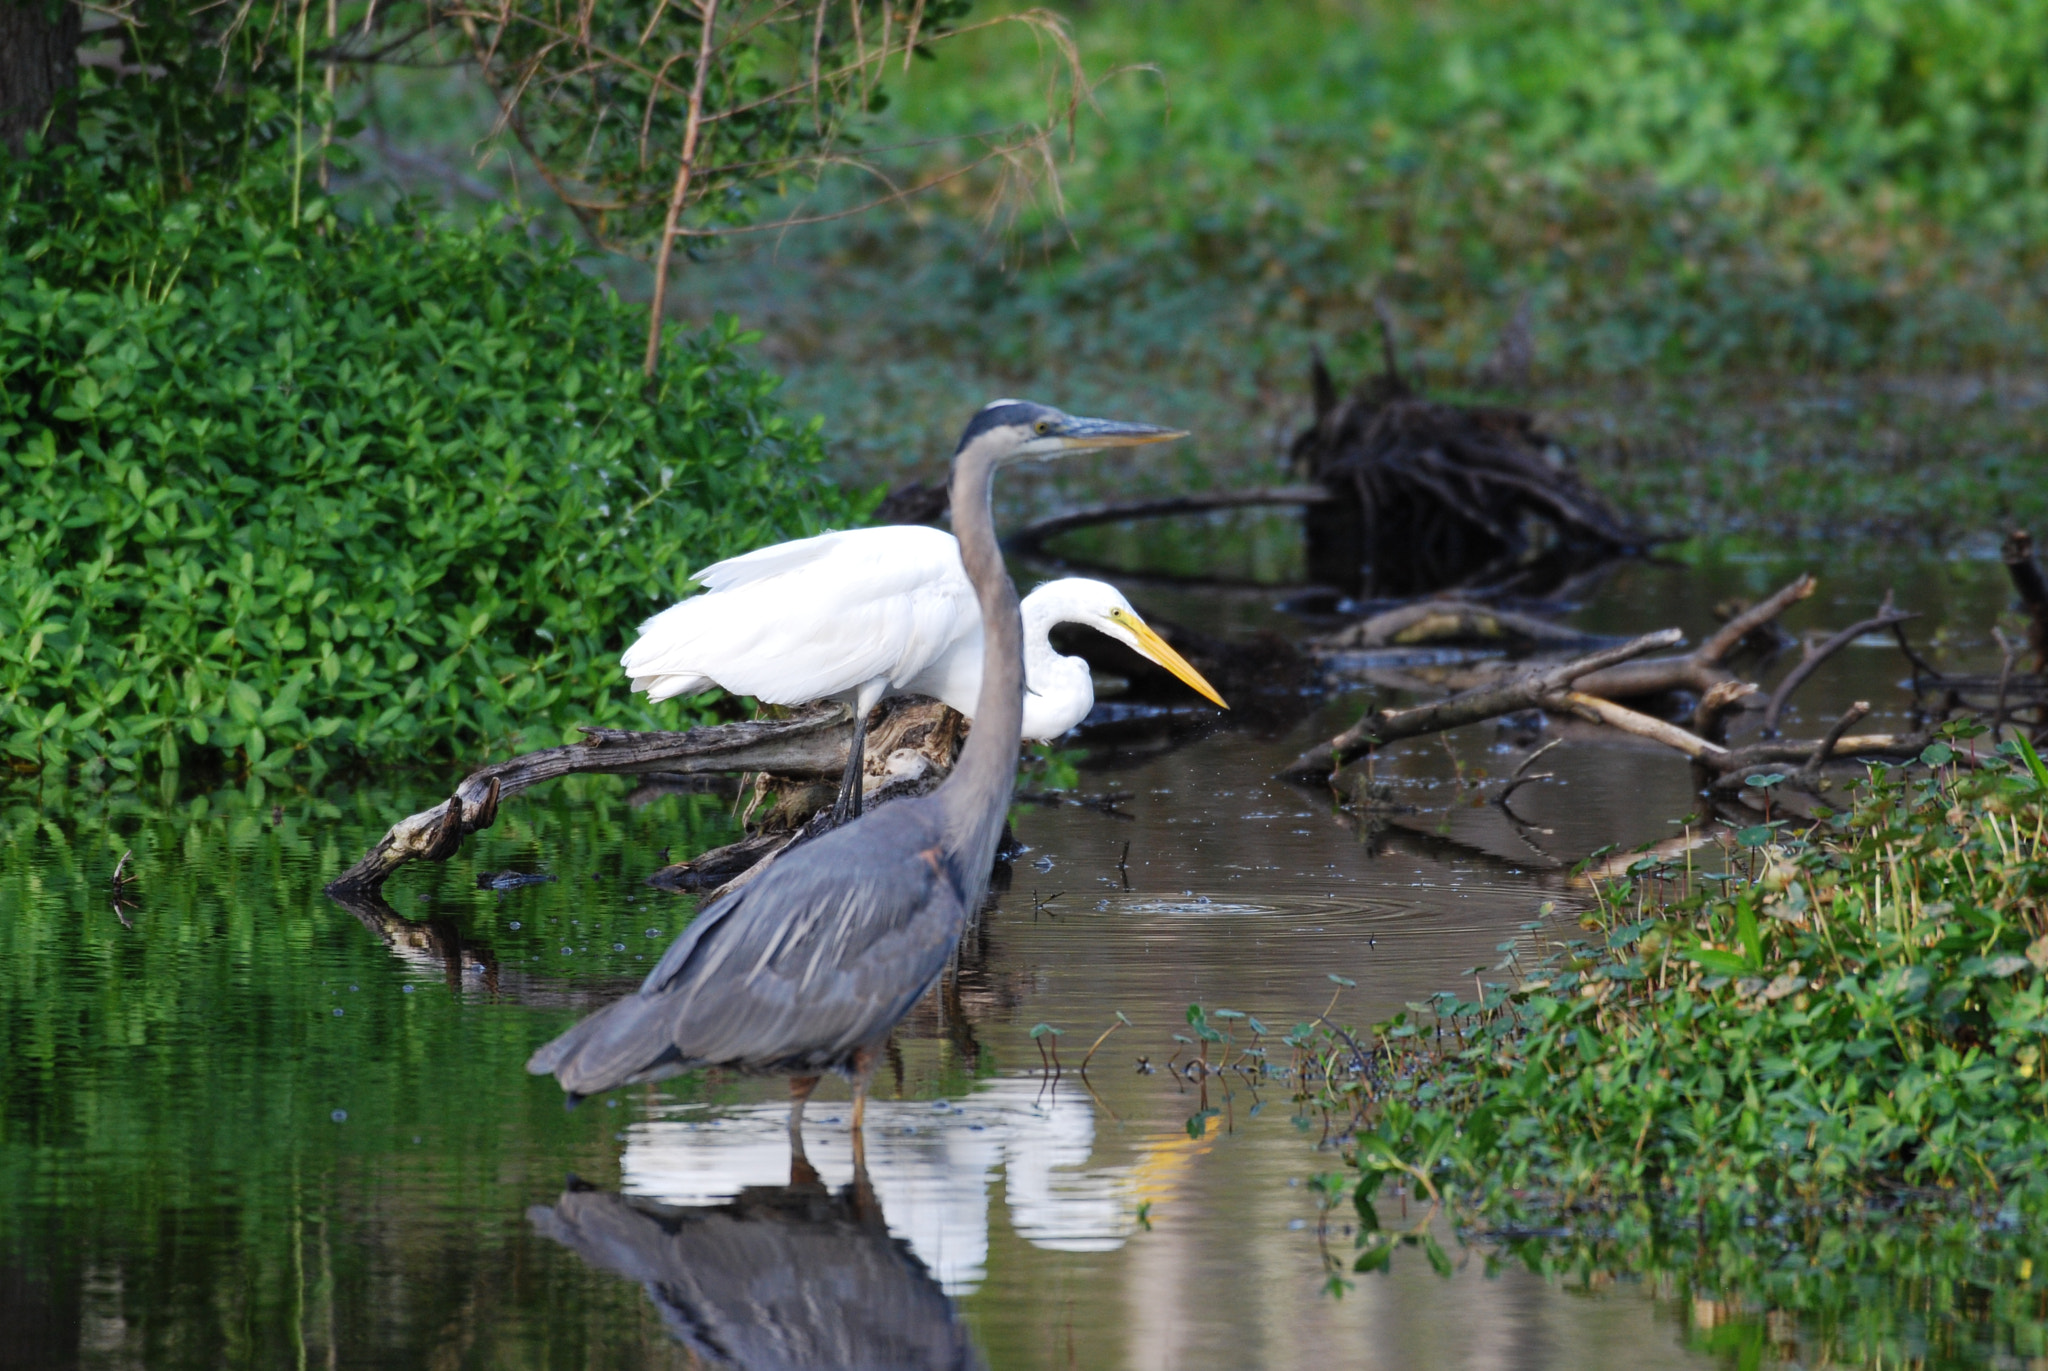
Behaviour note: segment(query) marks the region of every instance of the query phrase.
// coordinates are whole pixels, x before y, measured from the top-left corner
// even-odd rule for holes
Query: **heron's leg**
[[[860,1142],[863,1130],[865,1106],[870,1084],[881,1054],[875,1046],[864,1046],[855,1050],[852,1057],[853,1110],[852,1125],[856,1147]]]
[[[864,784],[865,758],[865,742],[868,716],[879,701],[887,685],[886,678],[878,678],[861,686],[853,703],[853,731],[847,764],[831,815],[831,826],[836,827],[861,815]]]
[[[788,1130],[794,1151],[800,1155],[802,1151],[802,1123],[803,1113],[808,1100],[822,1078],[817,1075],[791,1077],[789,1083],[791,1102]]]

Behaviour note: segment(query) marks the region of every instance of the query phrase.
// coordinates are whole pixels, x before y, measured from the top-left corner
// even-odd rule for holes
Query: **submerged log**
[[[1636,552],[1653,538],[1625,522],[1575,476],[1566,447],[1537,428],[1533,415],[1517,409],[1432,403],[1417,396],[1392,363],[1343,400],[1320,356],[1314,360],[1315,423],[1296,437],[1291,454],[1296,474],[1339,497],[1307,508],[1304,518],[1310,578],[1356,595],[1403,597],[1455,587],[1505,584],[1547,550],[1564,550],[1583,562]]]
[[[1538,617],[1467,600],[1433,598],[1387,610],[1310,641],[1310,649],[1319,654],[1438,643],[1522,643],[1540,645],[1583,643],[1591,636],[1582,631]]]

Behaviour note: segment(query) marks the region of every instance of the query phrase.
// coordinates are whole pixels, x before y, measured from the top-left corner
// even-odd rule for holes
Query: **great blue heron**
[[[835,532],[768,547],[712,565],[695,578],[709,589],[650,617],[620,661],[635,689],[654,702],[717,688],[772,704],[792,705],[830,698],[848,703],[854,714],[854,739],[832,818],[837,822],[859,814],[866,716],[884,696],[900,694],[932,695],[973,718],[981,674],[981,614],[954,536],[924,526],[892,526]],[[1022,736],[1043,741],[1072,729],[1093,707],[1093,687],[1084,662],[1055,653],[1047,637],[1054,624],[1075,623],[1099,630],[1161,665],[1219,706],[1224,703],[1214,689],[1142,620],[1118,591],[1099,581],[1068,577],[1041,585],[1022,601],[1026,677]]]
[[[725,1205],[674,1207],[612,1193],[571,1189],[552,1206],[528,1210],[535,1229],[574,1251],[587,1262],[642,1284],[673,1334],[703,1365],[783,1371],[897,1367],[901,1371],[963,1371],[983,1365],[954,1306],[908,1244],[891,1236],[866,1173],[857,1167],[853,1183],[837,1194],[828,1191],[804,1162],[793,1159],[791,1185],[749,1187]]]
[[[983,627],[983,667],[974,727],[949,778],[930,795],[885,806],[782,856],[757,880],[701,910],[635,992],[603,1008],[534,1053],[527,1070],[555,1076],[572,1098],[709,1065],[792,1076],[790,1132],[799,1146],[803,1105],[824,1071],[842,1072],[854,1080],[853,1130],[858,1146],[869,1079],[891,1030],[938,978],[986,887],[1013,789],[1022,717],[1022,626],[1017,597],[996,542],[989,501],[995,469],[1014,461],[1181,438],[1176,429],[1075,417],[1026,401],[999,401],[984,408],[965,429],[952,462],[951,500],[962,563],[977,595]]]

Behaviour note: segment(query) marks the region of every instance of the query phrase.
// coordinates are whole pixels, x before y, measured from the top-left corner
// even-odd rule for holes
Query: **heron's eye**
[[[1037,434],[1043,435],[1049,433],[1051,429],[1051,424],[1049,420],[1041,419],[1034,424],[1034,429]]]

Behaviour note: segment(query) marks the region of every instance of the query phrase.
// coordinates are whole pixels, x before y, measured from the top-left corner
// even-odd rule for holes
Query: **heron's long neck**
[[[983,671],[973,726],[952,775],[938,793],[948,807],[948,856],[954,865],[955,879],[971,907],[978,904],[988,878],[1013,790],[1022,719],[1022,628],[1017,595],[1002,560],[994,530],[990,502],[994,461],[986,439],[970,444],[955,456],[950,489],[952,520],[964,567],[978,597],[983,627]]]

